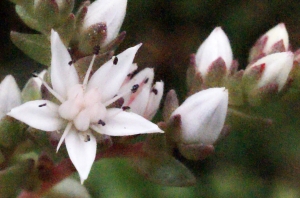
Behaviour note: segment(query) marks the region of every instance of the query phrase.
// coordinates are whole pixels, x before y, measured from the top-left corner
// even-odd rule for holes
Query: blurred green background
[[[226,197],[270,197],[279,198],[300,197],[300,132],[298,102],[289,108],[296,108],[296,114],[289,114],[289,111],[283,111],[278,107],[274,107],[281,114],[275,118],[273,126],[259,129],[254,126],[246,126],[247,130],[234,130],[227,139],[217,146],[216,154],[201,162],[193,162],[181,159],[197,176],[198,182],[196,186],[187,188],[163,187],[147,181],[136,173],[124,160],[101,160],[94,165],[89,178],[85,184],[93,197]],[[200,44],[217,25],[222,27],[230,39],[235,58],[239,61],[241,69],[247,65],[248,52],[258,37],[280,22],[284,22],[289,33],[292,49],[296,50],[300,45],[300,1],[296,0],[283,1],[279,0],[245,1],[230,0],[226,1],[218,0],[174,0],[170,1],[164,0],[128,0],[128,11],[122,29],[127,31],[127,37],[118,50],[121,51],[140,42],[144,43],[136,58],[136,62],[142,67],[155,67],[157,80],[162,79],[166,85],[166,90],[174,88],[182,100],[186,91],[185,84],[185,74],[189,61],[189,54],[195,53]],[[0,33],[1,38],[0,49],[0,73],[1,79],[8,74],[13,74],[21,87],[34,70],[40,70],[44,67],[36,63],[28,58],[13,45],[9,38],[10,30],[26,33],[34,32],[22,23],[15,14],[14,5],[6,0],[0,0],[0,9],[1,24]],[[78,5],[82,1],[76,1]]]

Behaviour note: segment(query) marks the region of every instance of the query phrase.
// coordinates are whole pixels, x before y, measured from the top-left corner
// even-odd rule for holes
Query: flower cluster
[[[156,124],[151,121],[159,110],[164,91],[164,81],[154,81],[154,68],[146,68],[141,71],[133,60],[142,43],[128,49],[115,56],[115,49],[124,38],[125,33],[119,34],[126,12],[127,0],[97,0],[92,3],[85,1],[75,14],[71,13],[74,5],[74,0],[54,0],[48,1],[36,0],[29,5],[20,0],[14,2],[18,5],[19,15],[23,12],[23,20],[33,28],[41,33],[27,42],[23,42],[22,34],[14,34],[14,42],[21,47],[40,41],[42,54],[52,54],[49,60],[29,51],[34,59],[50,64],[49,69],[32,76],[21,92],[12,76],[6,76],[0,85],[0,148],[5,147],[9,155],[15,151],[13,132],[20,130],[19,134],[32,134],[29,127],[47,132],[46,136],[56,148],[57,153],[64,142],[69,157],[79,174],[82,183],[86,180],[97,155],[107,152],[114,156],[125,156],[128,147],[130,157],[139,162],[134,164],[141,173],[152,180],[167,184],[180,183],[182,178],[187,178],[184,185],[188,185],[193,179],[188,170],[174,158],[175,150],[189,160],[201,160],[211,154],[219,141],[228,134],[229,129],[234,129],[236,123],[245,123],[241,119],[259,121],[263,120],[249,114],[255,107],[274,102],[288,91],[292,81],[300,82],[300,51],[293,53],[290,48],[288,34],[284,24],[279,24],[260,37],[250,51],[248,64],[244,69],[238,70],[238,63],[234,58],[229,39],[221,27],[216,27],[200,46],[196,53],[191,56],[191,64],[187,72],[188,93],[184,102],[180,105],[175,90],[167,92],[162,113],[163,121]],[[155,169],[169,170],[175,175],[179,175],[176,182],[160,177],[151,172]],[[102,144],[105,138],[111,141],[109,146]],[[136,138],[140,134],[148,134],[146,138],[144,136]],[[48,167],[55,166],[50,162]],[[22,126],[14,130],[14,126]],[[10,135],[6,131],[13,131]],[[181,171],[174,171],[175,167]]]

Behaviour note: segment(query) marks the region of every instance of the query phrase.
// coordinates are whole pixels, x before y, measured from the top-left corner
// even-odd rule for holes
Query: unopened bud
[[[104,40],[100,43],[94,43],[96,44],[100,44],[101,47],[106,45],[116,38],[118,34],[124,19],[126,13],[127,1],[128,0],[97,0],[90,4],[87,8],[87,12],[84,18],[81,30],[82,34],[88,29],[96,24],[102,24],[106,25],[107,29],[107,34],[105,40]]]
[[[255,61],[260,58],[267,55],[278,52],[284,52],[288,51],[289,47],[289,40],[288,33],[284,24],[285,23],[281,23],[271,29],[258,39],[256,43],[252,49],[251,48],[249,60],[251,62]]]
[[[274,84],[274,83],[278,85],[278,91],[279,91],[283,88],[287,81],[288,77],[293,65],[293,62],[294,56],[292,52],[283,52],[279,53],[275,53],[264,57],[255,62],[246,68],[244,75],[244,79],[248,77],[251,77],[251,75],[257,75],[257,77],[256,82],[252,82],[249,84],[255,85],[255,89],[259,89],[265,86],[270,84]]]
[[[228,104],[228,91],[224,88],[211,88],[199,92],[193,95],[186,99],[184,103],[179,106],[171,115],[171,120],[178,115],[180,115],[181,122],[180,131],[180,136],[181,137],[177,138],[180,144],[189,144],[210,145],[214,144],[218,138],[224,125],[225,120],[227,112]]]
[[[217,67],[222,67],[221,71],[222,70],[224,70],[225,74],[226,74],[230,67],[231,67],[232,63],[233,56],[229,40],[225,33],[224,32],[221,28],[222,27],[216,27],[212,32],[199,48],[196,54],[196,65],[201,74],[204,78],[215,69],[211,69],[216,61],[218,62]]]

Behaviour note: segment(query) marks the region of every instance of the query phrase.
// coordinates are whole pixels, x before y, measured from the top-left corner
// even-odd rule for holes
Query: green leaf
[[[26,10],[23,6],[17,5],[16,4],[15,10],[16,8],[16,12],[24,23],[29,27],[40,32],[43,32],[43,28],[39,25],[38,21],[31,15]]]
[[[0,145],[4,147],[13,147],[17,145],[21,142],[27,139],[24,138],[24,132],[22,123],[21,123],[10,117],[6,116],[2,118],[0,122]]]
[[[169,155],[165,153],[166,154],[162,154],[155,156],[150,156],[139,158],[134,159],[133,167],[137,168],[138,172],[144,176],[149,180],[156,183],[167,186],[174,186],[181,187],[194,185],[196,183],[196,179],[188,169],[182,164],[174,158]]]
[[[17,197],[17,193],[21,188],[23,184],[27,182],[33,169],[34,165],[34,161],[32,160],[26,160],[26,161],[8,168],[1,171],[0,172],[0,187],[1,185],[0,192],[0,197],[5,198],[13,197]]]
[[[47,65],[49,66],[50,64],[51,51],[50,46],[50,42],[47,38],[46,36],[39,34],[25,34],[12,31],[10,35],[13,43],[27,55],[31,58],[42,64]]]
[[[145,143],[144,149],[145,155],[133,159],[133,166],[137,169],[139,173],[149,180],[156,183],[167,186],[174,186],[181,187],[194,185],[196,183],[196,179],[190,171],[181,163],[173,157],[169,155],[166,151],[165,140],[165,136],[160,134],[153,134],[148,136],[148,138]]]

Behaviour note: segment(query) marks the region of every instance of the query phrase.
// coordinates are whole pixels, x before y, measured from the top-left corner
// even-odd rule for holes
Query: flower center
[[[96,88],[86,91],[85,86],[81,84],[77,84],[69,89],[67,96],[67,100],[63,102],[60,106],[58,111],[61,117],[67,120],[72,121],[77,130],[82,131],[87,131],[91,123],[97,124],[100,120],[102,124],[106,122],[103,121],[106,115],[106,109],[105,105],[101,101],[101,95]]]

